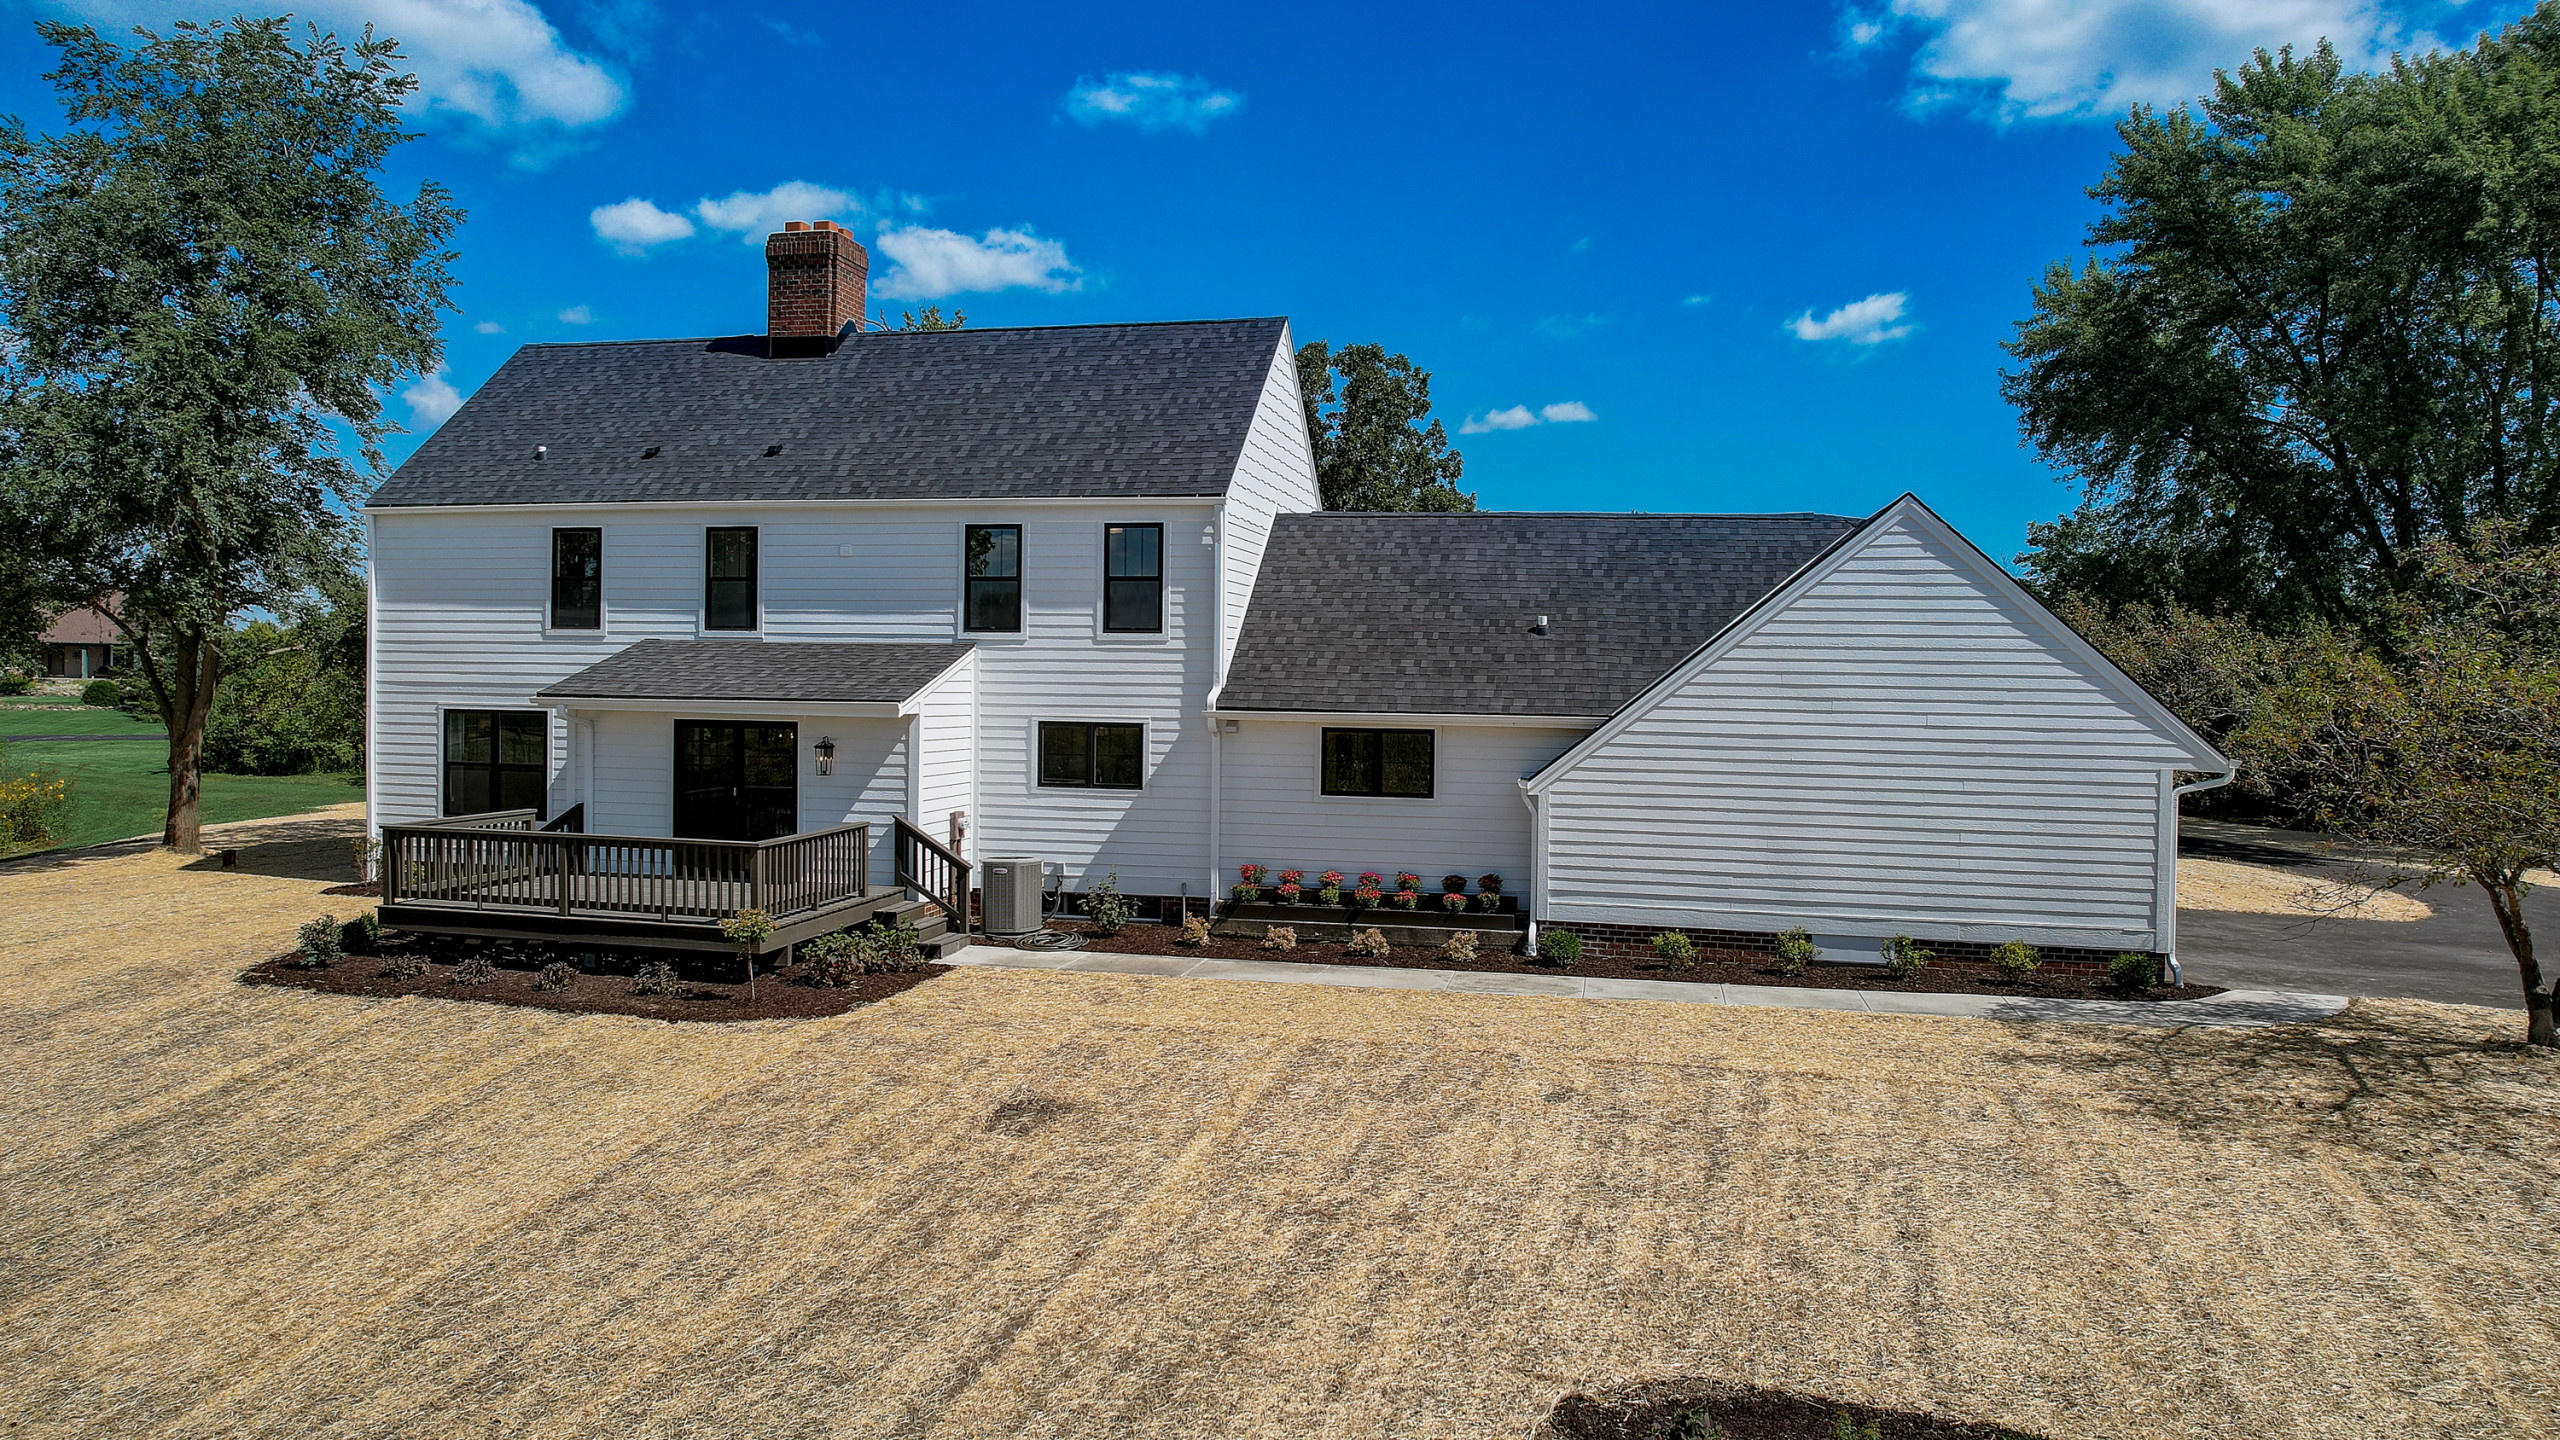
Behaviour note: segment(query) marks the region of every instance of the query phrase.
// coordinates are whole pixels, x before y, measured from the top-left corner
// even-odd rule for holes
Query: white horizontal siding
[[[918,824],[930,838],[947,843],[949,815],[955,811],[967,813],[973,834],[976,826],[975,775],[977,765],[975,727],[977,691],[975,657],[955,668],[923,696],[917,720],[921,737],[921,779]]]
[[[1228,492],[1224,515],[1223,608],[1218,673],[1223,674],[1248,608],[1260,563],[1276,514],[1316,512],[1321,505],[1290,333],[1285,328]]]
[[[386,511],[375,515],[374,819],[379,822],[430,817],[439,807],[440,706],[528,709],[533,692],[645,637],[699,637],[704,528],[745,524],[759,527],[762,634],[767,641],[966,640],[977,642],[980,758],[972,804],[974,838],[980,853],[1033,853],[1066,864],[1071,878],[1115,868],[1130,891],[1168,893],[1197,876],[1207,845],[1207,742],[1198,720],[1213,673],[1209,625],[1215,576],[1209,523],[1214,501],[1195,504],[1009,506],[997,501],[911,506],[654,508],[610,505],[552,512]],[[1041,789],[1032,783],[1031,738],[1039,719],[1124,720],[1148,725],[1151,756],[1146,790],[1108,794]],[[1161,637],[1103,639],[1099,633],[1102,531],[1109,522],[1164,524],[1167,632]],[[1025,633],[1018,637],[965,636],[958,628],[962,531],[968,523],[1017,523],[1023,526]],[[599,637],[546,634],[550,532],[556,524],[603,528],[605,630]],[[554,724],[555,804],[565,804],[578,779],[563,770],[567,727]],[[643,759],[662,791],[671,781],[663,754]],[[599,727],[596,760],[605,758],[619,727]]]
[[[2019,595],[1980,574],[1928,522],[1904,517],[1864,541],[1852,556],[1548,784],[1546,914],[1551,918],[1865,935],[1905,932],[1950,938],[2148,946],[2155,933],[2160,771],[2195,762],[2185,742],[2164,732],[2050,632]]]
[[[1518,785],[1589,732],[1579,729],[1436,727],[1434,798],[1428,799],[1323,796],[1320,792],[1321,723],[1248,718],[1221,740],[1221,854],[1231,884],[1236,865],[1258,862],[1274,870],[1415,872],[1434,886],[1444,873],[1502,873],[1515,893],[1526,893],[1531,851],[1530,818]]]

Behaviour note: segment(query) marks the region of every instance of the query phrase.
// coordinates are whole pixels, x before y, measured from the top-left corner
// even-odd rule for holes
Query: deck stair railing
[[[895,883],[912,891],[942,911],[952,929],[965,936],[970,932],[971,864],[902,817],[892,817]]]
[[[524,810],[381,828],[383,905],[711,923],[746,908],[760,909],[781,921],[868,896],[869,826],[854,824],[751,842],[583,834],[573,830],[535,829],[535,813]]]

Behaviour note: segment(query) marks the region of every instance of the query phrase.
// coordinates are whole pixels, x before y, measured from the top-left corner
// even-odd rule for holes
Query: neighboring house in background
[[[1110,874],[1139,897],[1214,899],[1238,865],[1508,874],[1533,913],[1615,941],[1666,928],[1761,935],[1800,924],[1847,947],[1900,931],[1959,947],[2018,937],[2068,950],[2171,949],[2178,772],[2228,773],[2229,765],[1911,496],[1870,517],[1321,514],[1285,319],[884,333],[859,330],[867,256],[847,233],[821,224],[771,236],[767,334],[721,339],[524,347],[368,503],[373,569],[369,805],[392,833],[413,915],[481,925],[502,883],[517,932],[690,938],[747,894],[793,904],[782,941],[841,922],[854,881],[890,890],[938,843],[969,860],[1037,855],[1082,889]],[[590,839],[492,842],[434,823],[499,810],[582,825]],[[860,841],[858,863],[821,854]]]
[[[63,611],[40,637],[48,676],[87,679],[121,666],[126,646],[121,634],[107,614],[96,608],[82,607]],[[112,607],[121,596],[109,598],[106,604]]]

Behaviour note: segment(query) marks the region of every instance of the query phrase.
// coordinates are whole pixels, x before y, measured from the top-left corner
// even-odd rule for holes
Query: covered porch
[[[968,645],[791,643],[745,640],[641,641],[534,694],[568,740],[549,785],[550,821],[531,808],[383,826],[383,923],[426,932],[606,945],[725,951],[720,921],[750,908],[773,917],[767,951],[877,917],[967,933],[970,871],[957,836],[970,802],[970,735],[947,722],[973,713],[975,654]]]

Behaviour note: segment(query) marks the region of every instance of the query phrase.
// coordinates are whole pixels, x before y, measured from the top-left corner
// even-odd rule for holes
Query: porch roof
[[[828,704],[898,705],[914,698],[973,651],[972,644],[952,642],[805,643],[777,641],[645,639],[536,693],[536,701],[612,700],[735,701]]]

